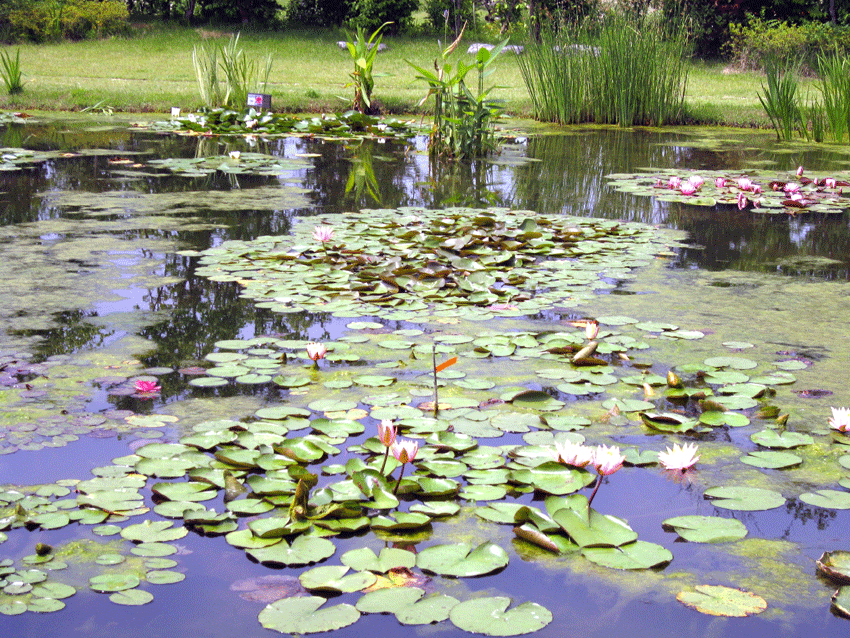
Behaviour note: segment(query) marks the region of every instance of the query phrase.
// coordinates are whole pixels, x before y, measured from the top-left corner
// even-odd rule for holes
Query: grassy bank
[[[193,44],[226,43],[228,32],[197,29],[139,26],[133,38],[38,45],[20,45],[21,63],[26,83],[21,96],[0,95],[0,108],[16,110],[80,110],[93,107],[131,112],[168,112],[173,105],[189,111],[201,106],[191,56]],[[274,62],[270,88],[274,109],[297,112],[345,110],[351,104],[353,89],[345,88],[352,63],[348,54],[335,44],[346,37],[342,31],[289,31],[277,33],[241,33],[240,43],[248,55],[260,58],[271,52]],[[687,94],[688,111],[693,122],[744,126],[763,125],[767,123],[757,97],[763,78],[751,72],[726,73],[722,64],[696,63],[691,71]],[[414,73],[405,60],[427,67],[431,66],[437,51],[436,39],[423,37],[387,38],[390,50],[378,56],[374,72],[388,75],[376,79],[375,95],[387,113],[420,113],[419,100],[425,95],[424,85],[413,80]],[[520,117],[530,117],[532,107],[514,55],[504,53],[491,80],[501,87],[495,94],[506,102],[507,112]],[[15,47],[5,48],[14,54]]]

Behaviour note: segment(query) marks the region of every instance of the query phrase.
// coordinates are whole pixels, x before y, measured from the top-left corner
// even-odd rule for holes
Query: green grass
[[[136,37],[40,45],[20,45],[21,66],[26,84],[22,94],[0,96],[0,109],[77,111],[98,104],[120,111],[168,113],[173,105],[189,111],[201,105],[192,59],[192,45],[211,42],[208,30],[156,26],[137,29]],[[274,63],[269,85],[274,109],[295,112],[338,111],[348,108],[353,98],[353,89],[343,87],[349,80],[350,56],[335,44],[346,37],[342,31],[286,31],[270,33],[241,32],[240,43],[248,56],[263,58],[270,52]],[[757,96],[765,77],[754,72],[726,73],[723,65],[696,62],[690,73],[686,101],[689,122],[749,126],[769,126]],[[432,69],[437,52],[436,37],[385,37],[389,50],[376,58],[374,95],[385,111],[396,113],[422,113],[424,108],[417,105],[425,93],[422,84],[414,81],[414,72],[404,60]],[[518,117],[530,117],[533,108],[514,55],[501,55],[489,80],[500,87],[493,96],[504,100],[507,112]],[[806,96],[811,80],[801,81],[802,94]],[[230,32],[220,31],[222,39],[213,41],[225,44]]]

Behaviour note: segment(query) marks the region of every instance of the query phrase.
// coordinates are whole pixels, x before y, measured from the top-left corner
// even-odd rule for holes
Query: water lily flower
[[[334,230],[332,226],[318,226],[314,228],[312,235],[313,239],[322,243],[328,242],[332,240],[334,235]]]
[[[250,119],[252,120],[247,120],[245,123],[246,128],[251,129],[252,129],[258,124],[258,120],[256,119]]]
[[[607,476],[613,474],[621,468],[625,459],[617,446],[609,446],[601,445],[596,448],[593,455],[593,464],[598,474],[602,476]]]
[[[161,386],[156,384],[156,382],[143,380],[136,380],[134,383],[134,388],[137,393],[142,394],[152,394],[161,390]]]
[[[561,442],[555,441],[554,457],[558,461],[571,466],[579,468],[584,468],[593,461],[594,456],[594,452],[593,448],[581,444],[577,444],[570,441]]]
[[[394,494],[397,492],[401,483],[404,470],[404,465],[414,460],[417,454],[419,447],[418,443],[414,441],[397,441],[389,448],[393,455],[402,465],[398,481],[394,490]]]
[[[655,186],[658,187],[663,187],[663,182],[661,178],[658,178],[655,183]]]
[[[585,323],[585,332],[587,339],[591,341],[597,337],[599,332],[599,325],[597,321],[592,320]]]
[[[392,421],[393,420],[382,420],[378,425],[378,430],[379,438],[383,445],[386,447],[384,459],[380,471],[383,474],[391,447],[395,443],[397,430]]]
[[[386,419],[381,421],[378,425],[379,438],[383,445],[388,448],[392,446],[396,439],[397,430],[396,427],[391,420]]]
[[[747,177],[738,178],[737,185],[740,190],[747,191],[751,189],[753,185],[753,183],[751,179]]]
[[[738,193],[737,201],[737,205],[739,210],[743,210],[748,204],[748,200],[742,191],[741,193]]]
[[[668,188],[672,189],[676,189],[680,187],[682,180],[677,176],[673,176],[669,178],[668,184]]]
[[[665,452],[659,452],[658,457],[659,461],[664,468],[668,470],[679,470],[683,472],[696,464],[700,457],[696,453],[698,449],[696,444],[689,443],[682,446],[674,444],[672,449],[668,447]]]
[[[229,157],[234,160],[239,160],[241,156],[241,152],[237,150],[236,150],[229,152]]]
[[[327,353],[327,349],[324,344],[313,342],[307,343],[306,349],[308,357],[315,362],[318,362],[318,360],[323,359]]]
[[[798,192],[792,192],[789,197],[791,201],[800,202],[804,202],[803,196]]]
[[[846,432],[850,431],[850,408],[831,408],[832,414],[832,418],[828,419],[828,423],[831,428],[842,432]]]
[[[687,181],[692,184],[698,191],[704,183],[704,179],[698,175],[691,175]]]
[[[783,190],[787,193],[795,193],[799,191],[800,185],[794,182],[790,182],[785,185]]]
[[[836,186],[836,182],[835,178],[826,178],[824,181],[825,187],[834,189]]]
[[[802,176],[804,171],[804,168],[801,164],[796,171],[796,175],[797,177],[801,177]]]
[[[715,177],[715,184],[718,189],[726,187],[726,182],[725,178],[721,177],[717,177],[716,179]]]
[[[698,189],[694,184],[689,181],[686,181],[681,183],[679,187],[680,192],[684,195],[688,195],[689,196],[694,194]]]

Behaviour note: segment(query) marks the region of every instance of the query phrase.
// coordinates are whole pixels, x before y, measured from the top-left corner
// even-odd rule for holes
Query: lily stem
[[[594,489],[588,500],[588,508],[591,505],[593,500],[596,495],[597,491],[598,491],[603,479],[603,475],[599,475],[597,478],[596,484]]]
[[[404,469],[405,464],[402,464],[401,466],[399,478],[394,490],[393,493],[394,497],[396,495],[400,486],[402,480]]]
[[[385,454],[382,465],[380,470],[380,474],[384,474],[385,467],[387,462],[390,449],[389,447],[386,447]]]

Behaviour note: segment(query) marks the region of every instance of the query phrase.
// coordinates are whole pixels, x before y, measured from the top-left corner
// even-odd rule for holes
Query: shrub
[[[286,19],[293,24],[312,26],[341,26],[351,13],[352,0],[291,0],[286,11]]]
[[[441,33],[446,25],[456,35],[466,22],[472,26],[473,18],[473,0],[425,0],[423,7],[429,22],[435,30]]]
[[[766,20],[760,17],[748,16],[747,23],[730,23],[730,38],[726,50],[735,63],[743,68],[758,70],[764,69],[768,59],[775,58],[784,60],[799,59],[807,69],[815,69],[818,57],[833,51],[836,47],[843,52],[850,51],[850,27],[833,25],[829,23],[808,22],[798,25],[794,25],[778,20]]]
[[[16,38],[28,39],[38,42],[63,38],[76,40],[92,37],[101,37],[126,33],[128,29],[128,12],[125,3],[120,0],[106,0],[102,2],[91,0],[44,0],[36,2],[20,4],[9,13],[9,21],[12,33]]]
[[[361,28],[371,32],[388,22],[392,23],[389,28],[391,32],[396,33],[410,25],[413,12],[418,9],[418,0],[353,0],[351,8],[350,21],[354,27]]]

